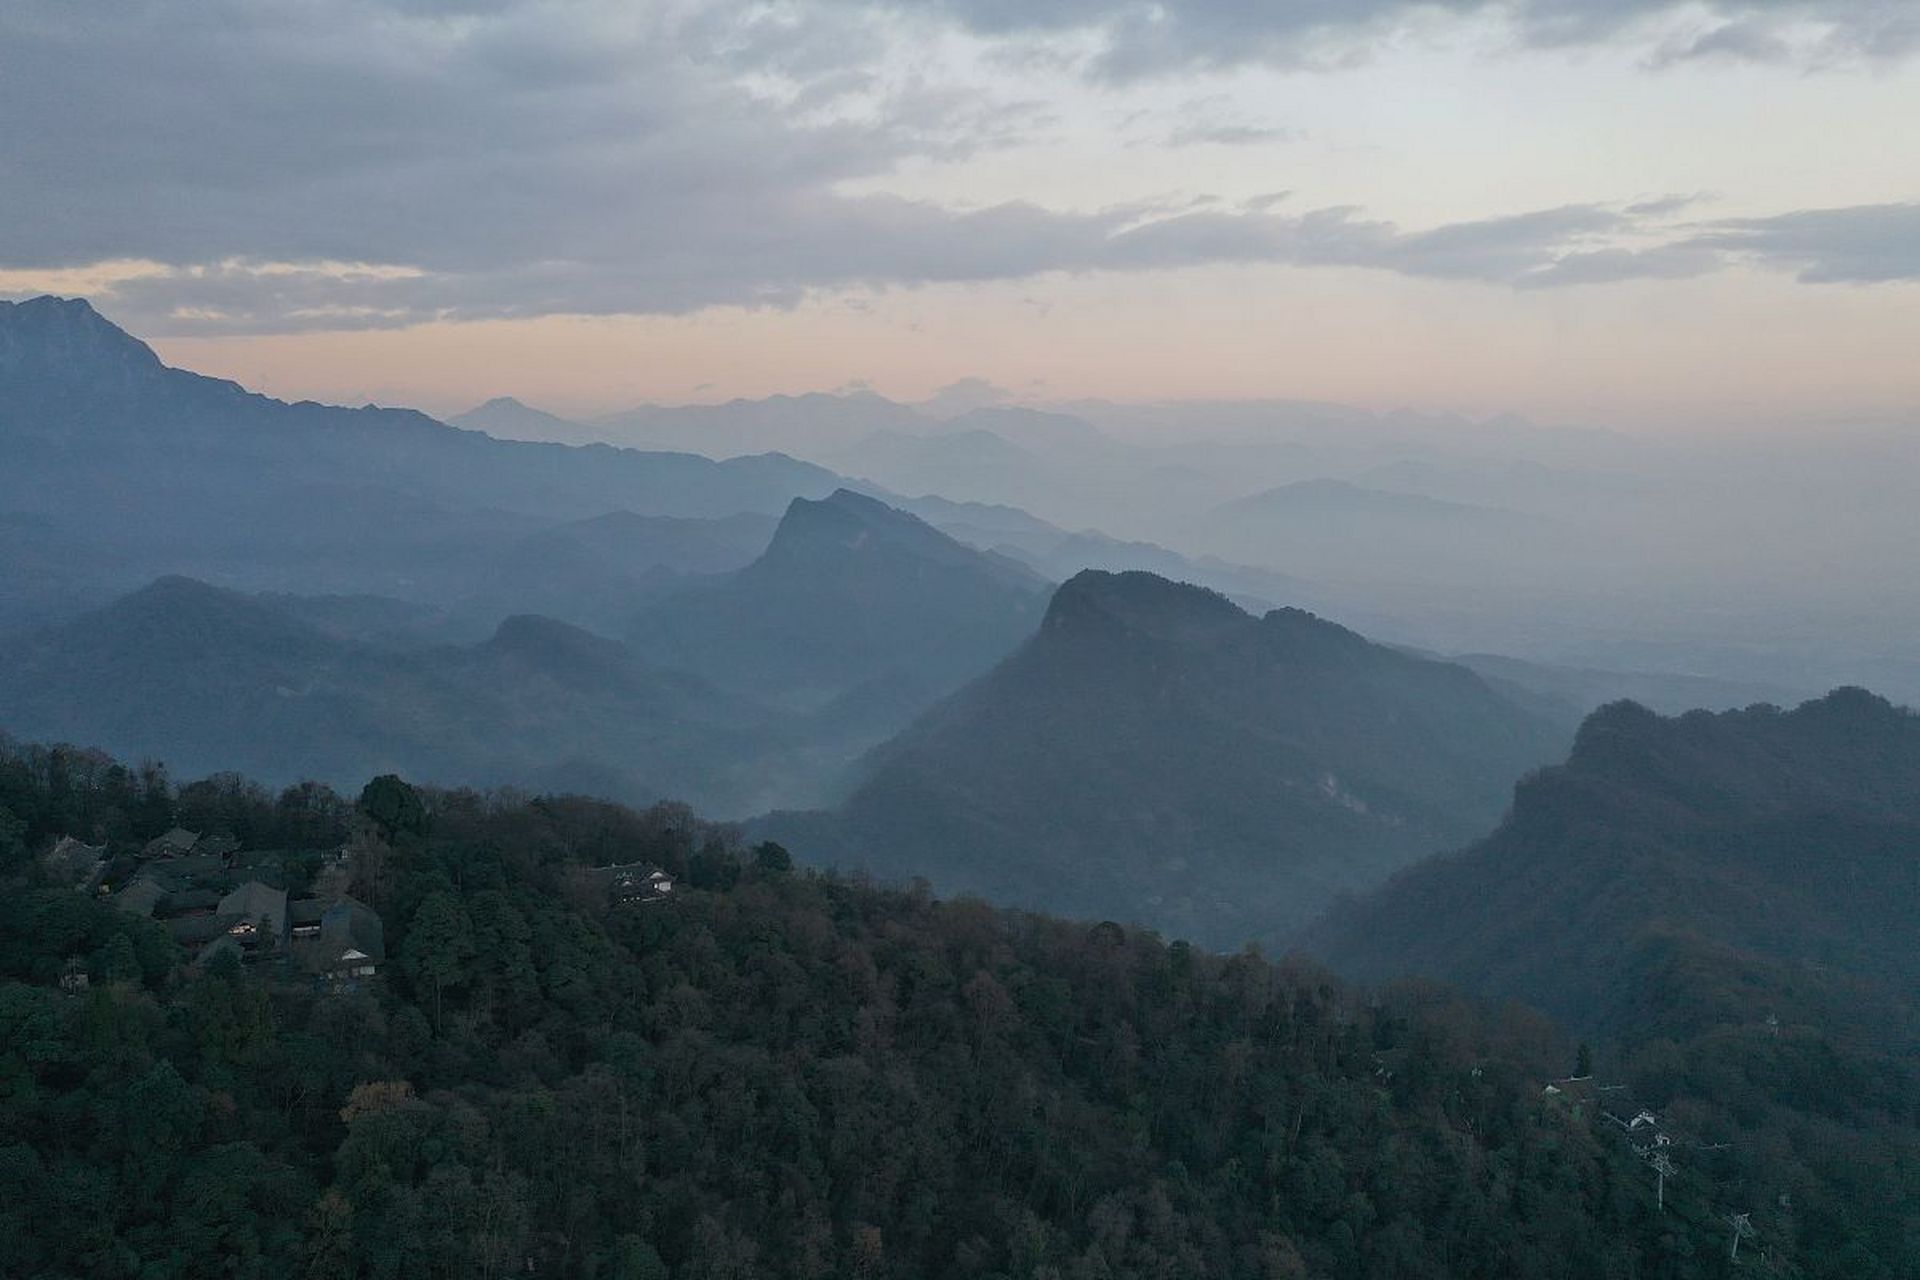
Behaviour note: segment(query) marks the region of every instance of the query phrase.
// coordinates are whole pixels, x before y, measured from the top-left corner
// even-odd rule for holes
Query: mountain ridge
[[[1136,919],[1218,946],[1282,942],[1337,891],[1376,881],[1420,855],[1472,838],[1499,817],[1514,777],[1549,758],[1561,741],[1554,730],[1495,694],[1470,671],[1401,654],[1301,610],[1277,610],[1256,619],[1216,592],[1147,574],[1086,571],[1058,587],[1036,634],[989,673],[928,711],[899,736],[874,750],[846,803],[829,815],[775,815],[765,827],[803,853],[899,875],[925,875],[944,891],[966,891],[1073,913]]]
[[[667,665],[698,672],[718,684],[806,711],[817,711],[863,686],[895,688],[874,707],[876,739],[892,732],[927,704],[986,668],[1016,645],[1038,621],[1046,582],[1022,564],[964,546],[918,518],[844,487],[819,500],[794,498],[761,556],[737,571],[693,583],[642,611],[627,634],[636,649]]]
[[[414,410],[283,401],[160,362],[150,348],[81,301],[46,298],[0,305],[0,444],[10,465],[0,469],[0,512],[30,525],[32,541],[1,549],[0,631],[31,625],[80,601],[105,602],[163,574],[178,573],[259,590],[402,596],[450,605],[505,547],[544,527],[638,507],[658,516],[721,518],[751,511],[777,515],[795,496],[823,496],[841,483],[831,471],[775,454],[715,461],[694,455],[503,440],[437,421]]]
[[[1611,1029],[1636,999],[1618,967],[1588,957],[1631,952],[1642,935],[1672,928],[1783,963],[1861,964],[1857,945],[1839,941],[1841,922],[1899,960],[1894,969],[1920,981],[1920,964],[1898,956],[1885,903],[1920,890],[1920,864],[1877,861],[1823,864],[1813,851],[1883,850],[1891,838],[1920,842],[1920,716],[1858,688],[1842,688],[1788,711],[1768,706],[1664,718],[1632,702],[1615,702],[1586,718],[1565,761],[1520,783],[1509,817],[1485,840],[1407,870],[1371,895],[1343,905],[1311,932],[1307,945],[1344,971],[1373,979],[1416,970],[1463,984],[1481,994],[1522,998],[1573,1021]],[[1436,911],[1453,922],[1443,931],[1421,924]]]

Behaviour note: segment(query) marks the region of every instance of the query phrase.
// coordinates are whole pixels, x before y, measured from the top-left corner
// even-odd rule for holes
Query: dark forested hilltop
[[[778,815],[767,827],[805,853],[900,875],[925,874],[939,887],[1078,914],[1139,918],[1219,947],[1282,939],[1311,920],[1341,890],[1368,886],[1421,856],[1471,840],[1497,822],[1516,778],[1564,749],[1560,731],[1504,698],[1465,668],[1392,650],[1296,608],[1253,617],[1219,594],[1149,574],[1086,571],[1057,589],[1038,634],[987,676],[931,711],[873,756],[869,776],[835,815]]]
[[[1203,953],[1111,924],[1087,926],[795,871],[777,845],[744,849],[679,806],[635,812],[587,800],[418,792],[393,778],[371,783],[357,807],[313,786],[274,796],[228,778],[181,788],[86,753],[8,748],[0,768],[0,1272],[10,1276],[589,1276],[641,1280],[770,1277],[1696,1277],[1725,1273],[1716,1225],[1658,1211],[1630,1150],[1539,1090],[1572,1056],[1534,1023],[1488,1021],[1431,992],[1358,1003],[1317,970]],[[191,909],[190,876],[248,875],[212,915],[153,919],[122,897],[147,881]],[[339,914],[366,950],[320,953]],[[280,902],[291,917],[283,948],[266,931]],[[206,917],[230,934],[207,943]]]
[[[1843,689],[1787,712],[1769,706],[1664,718],[1632,703],[1611,704],[1586,719],[1567,762],[1523,782],[1501,829],[1470,849],[1420,865],[1334,916],[1316,935],[1316,948],[1345,969],[1375,978],[1416,971],[1522,999],[1598,1030],[1619,1031],[1646,1017],[1633,967],[1683,938],[1748,954],[1757,961],[1902,989],[1920,984],[1920,953],[1912,945],[1920,887],[1920,717],[1860,689]]]
[[[1568,761],[1521,784],[1509,820],[1480,844],[1419,866],[1336,912],[1310,936],[1311,948],[1347,973],[1376,980],[1411,972],[1453,982],[1482,997],[1526,999],[1607,1046],[1602,1066],[1694,1144],[1682,1168],[1742,1189],[1756,1222],[1841,1276],[1911,1276],[1920,1265],[1920,1031],[1920,717],[1859,689],[1843,689],[1787,712],[1770,706],[1663,718],[1629,702],[1606,707],[1586,720]]]

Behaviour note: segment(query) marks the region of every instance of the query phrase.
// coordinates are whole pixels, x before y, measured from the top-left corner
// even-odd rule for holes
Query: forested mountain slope
[[[926,875],[938,887],[1070,912],[1140,920],[1219,946],[1286,938],[1342,890],[1370,885],[1425,854],[1466,842],[1497,821],[1514,780],[1561,749],[1555,729],[1497,695],[1470,670],[1389,649],[1300,610],[1277,610],[1257,619],[1215,593],[1145,574],[1089,572],[1059,587],[1037,635],[986,677],[940,706],[873,755],[870,775],[835,815],[779,815],[768,826],[804,853],[901,876]]]
[[[1920,717],[1859,689],[1843,689],[1788,712],[1769,706],[1664,719],[1630,702],[1608,706],[1587,719],[1568,761],[1521,784],[1509,819],[1483,842],[1408,870],[1379,891],[1339,908],[1309,936],[1311,949],[1354,976],[1430,975],[1490,998],[1518,998],[1550,1012],[1610,1048],[1601,1065],[1711,1149],[1713,1177],[1745,1189],[1760,1224],[1849,1276],[1909,1276],[1920,1263],[1920,1068],[1920,951],[1913,945],[1920,892]]]
[[[1211,955],[1107,924],[1091,927],[793,872],[777,847],[741,850],[676,806],[635,813],[588,801],[413,792],[392,779],[368,789],[365,813],[311,787],[276,798],[228,783],[179,791],[83,754],[5,751],[0,763],[0,1272],[20,1276],[578,1276],[606,1280],[1209,1276],[1228,1280],[1711,1277],[1729,1274],[1716,1238],[1660,1213],[1625,1148],[1540,1096],[1539,1079],[1565,1052],[1525,1023],[1489,1023],[1436,996],[1357,1003],[1314,969]],[[321,851],[346,841],[352,894],[386,921],[384,973],[343,994],[318,990],[265,959],[183,967],[159,925],[37,879],[35,855],[61,833],[132,847],[183,820],[254,843],[313,847],[287,861],[300,892]],[[664,867],[679,883],[671,901],[615,907],[589,865],[637,861]]]

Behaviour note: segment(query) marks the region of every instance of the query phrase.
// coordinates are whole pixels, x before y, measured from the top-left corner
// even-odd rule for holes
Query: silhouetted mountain
[[[164,380],[166,370],[151,349],[100,316],[85,300],[44,296],[20,303],[0,303],[0,384],[6,388],[10,416],[34,414],[53,416],[134,401]]]
[[[247,392],[236,384],[166,367],[141,343],[94,312],[84,301],[44,298],[0,307],[0,434],[11,441],[55,440],[70,449],[101,445],[108,436],[122,449],[150,443],[165,455],[211,461],[205,450],[218,449],[235,465],[254,466],[293,452],[312,482],[329,471],[336,482],[360,482],[472,505],[491,504],[524,514],[567,516],[637,508],[664,515],[730,515],[742,510],[780,511],[798,489],[825,491],[829,473],[776,455],[711,460],[688,454],[651,454],[600,446],[585,448],[499,440],[449,427],[412,410],[291,404]]]
[[[546,526],[625,509],[685,518],[780,512],[795,495],[825,495],[836,479],[818,467],[771,455],[718,462],[692,455],[505,441],[447,426],[414,411],[291,404],[247,392],[235,384],[165,367],[149,349],[79,301],[43,298],[0,307],[0,511],[32,524],[44,542],[72,561],[77,596],[106,594],[166,571],[256,588],[427,596],[457,588],[497,551]],[[12,581],[51,596],[41,569],[0,549],[0,588]]]
[[[484,644],[395,650],[359,643],[302,621],[267,602],[181,578],[167,578],[77,621],[0,649],[0,723],[10,732],[159,757],[186,774],[238,769],[281,783],[312,777],[344,785],[379,772],[404,771],[450,783],[588,789],[640,799],[701,797],[722,812],[743,812],[779,799],[786,775],[776,760],[799,740],[787,720],[689,677],[645,664],[619,644],[547,618],[511,617]]]
[[[1920,881],[1920,717],[1859,690],[1841,690],[1786,713],[1770,706],[1665,719],[1633,703],[1615,703],[1588,717],[1565,764],[1530,778],[1516,790],[1512,814],[1493,835],[1470,848],[1409,869],[1376,893],[1341,908],[1313,932],[1313,947],[1342,969],[1367,978],[1413,972],[1443,978],[1484,994],[1520,998],[1598,1032],[1647,1034],[1688,1029],[1710,1015],[1681,1006],[1739,996],[1738,987],[1710,993],[1692,979],[1718,981],[1736,955],[1761,985],[1817,990],[1838,980],[1910,990],[1920,979],[1920,955],[1911,944]],[[1691,978],[1677,955],[1702,967]]]
[[[515,398],[502,396],[491,399],[469,410],[446,419],[450,425],[510,440],[580,444],[604,442],[604,434],[591,426],[529,406]]]
[[[794,500],[762,556],[740,571],[691,586],[644,612],[630,635],[637,649],[659,662],[699,673],[717,684],[816,711],[863,688],[889,691],[870,711],[892,730],[924,706],[985,670],[1032,632],[1044,607],[1046,582],[1015,562],[967,548],[920,520],[863,495],[841,489],[822,501]]]
[[[796,848],[896,875],[925,874],[939,887],[1081,914],[1137,920],[1220,945],[1284,938],[1343,889],[1369,885],[1424,854],[1470,839],[1498,818],[1514,778],[1555,754],[1562,739],[1461,667],[1410,657],[1295,609],[1255,618],[1215,593],[1141,573],[1085,572],[1057,590],[1038,634],[985,678],[938,707],[873,756],[870,775],[835,816],[776,817],[770,829],[791,833]]]

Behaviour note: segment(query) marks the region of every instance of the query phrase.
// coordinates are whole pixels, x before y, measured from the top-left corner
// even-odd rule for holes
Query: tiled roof
[[[287,913],[287,896],[285,891],[256,880],[250,880],[223,897],[219,904],[219,913],[251,921],[264,920],[276,939],[285,932]]]

